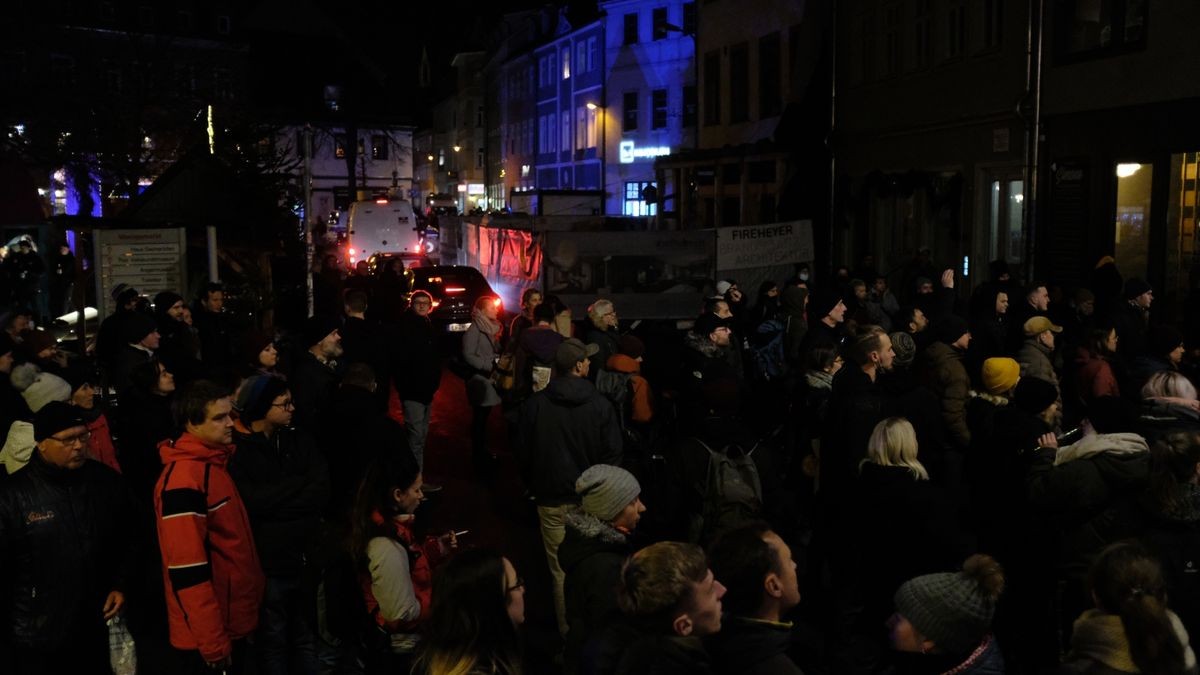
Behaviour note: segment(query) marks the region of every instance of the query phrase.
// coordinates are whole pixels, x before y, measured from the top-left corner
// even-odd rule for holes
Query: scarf
[[[502,328],[499,322],[488,318],[481,310],[473,309],[471,314],[472,320],[479,328],[483,333],[489,337],[494,345],[498,343]]]
[[[1067,661],[1086,660],[1095,661],[1115,670],[1127,673],[1141,673],[1140,669],[1133,662],[1123,624],[1119,615],[1104,613],[1097,609],[1092,609],[1084,612],[1074,623],[1071,648]],[[1185,665],[1189,670],[1194,668],[1196,663],[1194,653],[1189,645],[1186,630],[1177,615],[1167,609],[1168,615],[1177,636],[1185,647]]]

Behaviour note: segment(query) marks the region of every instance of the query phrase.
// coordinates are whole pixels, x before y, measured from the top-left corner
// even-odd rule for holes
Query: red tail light
[[[378,199],[376,199],[375,202],[378,205],[385,205],[389,203],[388,199],[382,198]]]
[[[447,294],[455,294],[465,292],[466,289],[463,287],[447,287],[444,289]]]

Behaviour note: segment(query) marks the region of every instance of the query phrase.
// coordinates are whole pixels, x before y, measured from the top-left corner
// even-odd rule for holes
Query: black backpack
[[[707,466],[703,476],[703,483],[698,486],[701,497],[701,509],[699,514],[693,514],[690,541],[708,542],[716,533],[741,523],[760,518],[763,510],[763,491],[757,467],[752,456],[758,445],[747,451],[737,444],[728,445],[718,450],[713,449],[696,437],[695,442],[707,452]]]

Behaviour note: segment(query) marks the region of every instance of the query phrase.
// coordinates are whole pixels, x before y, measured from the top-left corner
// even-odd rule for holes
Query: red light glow
[[[447,287],[444,289],[447,294],[455,294],[465,292],[466,289],[463,287]]]
[[[387,199],[376,199],[375,202],[378,205],[385,205],[389,203]]]

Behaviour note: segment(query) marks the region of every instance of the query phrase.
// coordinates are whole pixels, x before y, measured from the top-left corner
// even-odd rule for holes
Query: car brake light
[[[382,198],[378,199],[376,199],[375,202],[378,205],[385,205],[389,203],[388,199]]]
[[[465,292],[466,289],[463,287],[447,287],[444,289],[447,294],[453,294]]]

